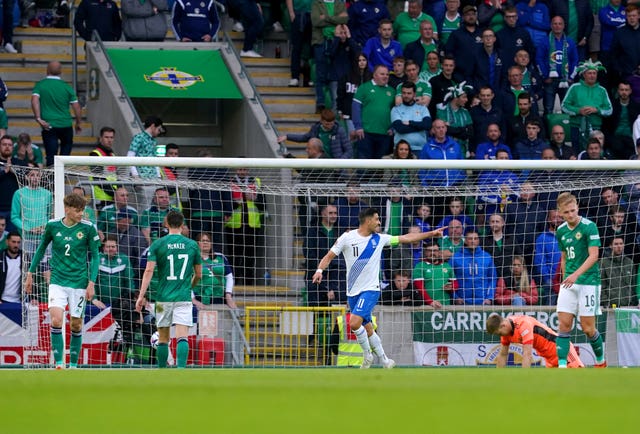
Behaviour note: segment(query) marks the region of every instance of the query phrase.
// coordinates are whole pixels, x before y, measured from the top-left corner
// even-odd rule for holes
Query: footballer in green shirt
[[[596,315],[600,314],[600,298],[601,286],[599,264],[599,249],[601,245],[598,229],[595,223],[585,218],[580,216],[576,197],[565,191],[558,196],[557,201],[558,212],[565,222],[556,229],[556,237],[561,253],[561,266],[562,278],[557,303],[558,323],[558,337],[556,341],[558,360],[558,367],[567,368],[567,358],[570,347],[570,333],[573,327],[574,317],[579,317],[581,328],[587,337],[596,357],[596,367],[606,367],[603,340],[596,327]]]
[[[51,328],[51,343],[56,369],[64,369],[64,344],[62,328],[65,310],[68,304],[71,319],[70,326],[71,331],[70,350],[70,368],[77,367],[82,341],[83,319],[87,300],[92,300],[99,267],[99,252],[100,240],[95,226],[83,218],[86,202],[84,197],[73,192],[64,198],[65,217],[47,222],[40,244],[35,253],[25,279],[25,292],[30,295],[33,284],[33,275],[43,257],[48,246],[52,244],[51,271],[48,299]]]
[[[158,268],[158,280],[155,311],[159,337],[157,349],[158,367],[163,368],[167,367],[168,351],[168,345],[170,337],[170,327],[175,324],[175,334],[177,341],[177,368],[185,368],[189,351],[189,346],[187,338],[189,327],[193,326],[192,315],[192,289],[196,287],[202,276],[202,261],[199,248],[196,242],[182,235],[184,216],[178,211],[172,210],[168,212],[165,220],[169,230],[169,234],[154,241],[150,246],[146,267],[143,275],[139,296],[136,302],[136,310],[140,313],[145,303],[145,296],[155,269]]]

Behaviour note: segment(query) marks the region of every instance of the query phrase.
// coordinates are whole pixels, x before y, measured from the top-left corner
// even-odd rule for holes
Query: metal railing
[[[273,130],[276,136],[278,136],[278,131],[258,91],[256,86],[246,68],[244,62],[240,61],[241,72],[239,74],[240,79],[246,79],[252,90],[253,96],[248,99],[255,104],[260,105],[266,116],[266,121],[262,127]],[[227,33],[223,31],[224,41],[227,45],[227,52],[234,53],[237,58],[241,59],[239,54],[234,45],[232,40],[229,37]],[[288,152],[286,146],[280,142],[278,152],[280,155],[284,155]]]

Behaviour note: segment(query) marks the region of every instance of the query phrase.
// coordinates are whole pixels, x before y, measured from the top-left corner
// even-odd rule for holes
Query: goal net
[[[152,281],[143,312],[135,312],[135,302],[150,243],[165,235],[164,218],[169,209],[178,209],[186,216],[183,234],[197,241],[203,260],[203,279],[193,292],[193,325],[189,332],[189,366],[330,366],[359,365],[362,356],[348,325],[346,262],[341,255],[332,261],[319,285],[311,282],[320,261],[342,232],[357,229],[359,212],[371,206],[379,212],[380,232],[394,236],[446,227],[445,237],[384,249],[379,276],[381,297],[372,315],[387,354],[402,366],[478,366],[495,364],[501,340],[484,331],[489,314],[528,314],[555,331],[559,327],[555,306],[561,278],[559,269],[561,253],[554,233],[562,221],[555,204],[558,194],[570,191],[578,200],[580,214],[598,226],[602,288],[597,326],[607,343],[607,355],[611,365],[632,345],[618,340],[621,317],[631,321],[638,304],[638,212],[640,208],[640,166],[634,161],[489,161],[351,160],[57,157],[55,169],[14,168],[20,187],[13,200],[11,222],[20,225],[25,273],[47,219],[64,216],[63,196],[76,191],[88,199],[85,217],[97,226],[101,239],[100,265],[95,298],[86,307],[80,364],[93,367],[154,366],[156,336],[155,298],[158,282]],[[20,312],[19,318],[2,303],[0,314],[19,326],[0,330],[0,364],[48,367],[52,362],[47,301],[50,258],[48,253],[37,269],[34,291],[12,306]],[[575,327],[571,338],[586,366],[596,361],[585,334]],[[127,167],[132,165],[152,167],[150,178],[132,178]],[[511,345],[507,364],[518,365],[522,359],[522,347]],[[175,356],[176,342],[172,331],[170,364]],[[534,364],[544,366],[544,360],[534,353]]]

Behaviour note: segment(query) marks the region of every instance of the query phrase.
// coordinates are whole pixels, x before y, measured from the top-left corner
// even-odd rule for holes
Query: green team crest
[[[169,87],[173,90],[183,90],[199,82],[204,82],[203,76],[199,75],[195,76],[183,71],[178,71],[176,67],[164,67],[150,75],[144,75],[145,81],[155,83],[164,86]]]

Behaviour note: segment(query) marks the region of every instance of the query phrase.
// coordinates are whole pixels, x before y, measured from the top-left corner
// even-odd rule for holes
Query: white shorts
[[[54,284],[49,285],[49,299],[48,303],[49,307],[56,307],[64,310],[68,303],[70,316],[74,318],[83,318],[85,313],[86,301],[85,297],[86,293],[86,289],[82,289],[66,287]]]
[[[169,327],[176,324],[190,327],[193,325],[192,302],[183,301],[183,302],[155,302],[156,326],[159,328]]]
[[[586,317],[600,315],[601,313],[600,303],[601,285],[589,285],[573,284],[570,289],[561,284],[558,298],[556,311],[573,314],[579,317],[585,316]]]

